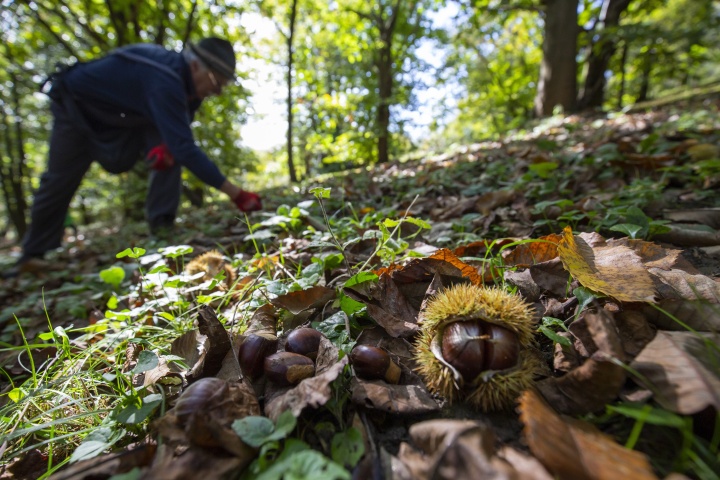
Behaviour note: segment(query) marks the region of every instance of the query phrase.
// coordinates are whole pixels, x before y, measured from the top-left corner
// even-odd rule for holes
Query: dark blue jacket
[[[187,168],[205,183],[219,189],[226,178],[196,143],[190,126],[194,114],[201,102],[188,100],[196,95],[189,66],[181,54],[153,44],[139,44],[124,47],[102,58],[86,63],[77,63],[62,76],[62,81],[94,131],[118,129],[155,129],[178,163]]]

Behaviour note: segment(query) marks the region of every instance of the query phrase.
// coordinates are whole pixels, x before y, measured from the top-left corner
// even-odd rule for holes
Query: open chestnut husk
[[[369,380],[384,380],[388,383],[394,384],[398,384],[401,374],[401,369],[391,358],[389,354],[384,350],[377,347],[366,345],[356,345],[352,350],[350,354],[350,362],[357,376]]]
[[[285,350],[289,352],[303,355],[313,360],[316,360],[318,353],[321,340],[324,336],[321,332],[312,328],[300,328],[290,332],[287,337],[285,345]]]
[[[280,386],[289,386],[297,384],[302,380],[313,376],[315,372],[315,366],[313,361],[306,356],[290,352],[278,352],[265,358],[264,363],[264,372],[268,380]]]
[[[533,379],[541,367],[541,362],[533,352],[535,324],[532,308],[518,296],[509,294],[502,289],[465,284],[459,284],[442,291],[428,302],[423,314],[420,336],[415,345],[414,356],[419,366],[417,370],[423,378],[429,390],[444,396],[449,401],[462,400],[484,411],[504,409],[512,406],[520,393],[532,385]]]
[[[262,334],[251,334],[247,336],[239,348],[238,354],[238,358],[243,374],[253,380],[261,376],[263,372],[265,358],[277,351],[278,341],[277,337],[273,335],[261,333]]]

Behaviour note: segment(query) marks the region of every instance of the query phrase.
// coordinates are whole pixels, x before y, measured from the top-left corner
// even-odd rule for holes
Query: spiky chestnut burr
[[[467,284],[459,284],[442,291],[428,302],[421,325],[420,335],[415,345],[415,358],[419,366],[418,370],[430,390],[443,396],[450,402],[462,400],[484,411],[505,409],[512,406],[518,395],[532,384],[533,378],[540,368],[540,362],[531,350],[535,325],[532,308],[520,298],[496,287],[484,287]]]

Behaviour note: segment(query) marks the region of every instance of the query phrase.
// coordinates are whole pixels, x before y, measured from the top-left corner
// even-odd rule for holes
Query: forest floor
[[[53,478],[101,478],[132,471],[131,478],[184,478],[190,468],[194,477],[231,478],[243,469],[247,478],[277,478],[321,472],[329,478],[477,478],[490,474],[528,478],[659,478],[673,474],[696,478],[718,478],[720,359],[718,347],[720,288],[720,101],[711,97],[627,114],[557,116],[506,139],[456,147],[438,155],[326,175],[299,187],[263,191],[264,210],[244,218],[220,203],[183,211],[177,229],[167,238],[151,238],[142,224],[80,226],[66,237],[66,245],[29,271],[0,283],[0,404],[5,442],[0,447],[0,478],[35,478],[58,469]],[[429,379],[415,351],[428,302],[446,287],[459,283],[497,286],[520,297],[533,310],[527,322],[533,334],[522,347],[532,351],[534,388],[514,394],[508,408],[485,412],[507,388],[501,379],[493,391],[450,393],[440,380]],[[289,332],[309,324],[327,336],[316,361],[317,374],[294,387],[279,388],[264,380],[238,381],[237,350],[251,333],[274,330],[283,346]],[[398,385],[353,376],[346,355],[357,345],[383,346],[403,371]],[[232,405],[205,398],[188,421],[173,408],[180,386],[207,377],[227,380]],[[0,252],[0,269],[9,267],[19,252],[7,243]],[[107,413],[91,420],[83,410],[102,406]],[[83,387],[69,385],[69,377],[86,379]],[[64,423],[58,414],[83,421]],[[194,431],[195,421],[212,433]]]

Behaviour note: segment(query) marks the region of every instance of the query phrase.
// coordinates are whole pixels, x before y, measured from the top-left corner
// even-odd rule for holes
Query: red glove
[[[244,212],[250,212],[257,211],[262,209],[262,205],[260,196],[255,193],[250,192],[241,190],[233,199],[233,201],[240,210]]]
[[[173,155],[170,152],[165,144],[159,144],[151,149],[148,153],[146,159],[152,170],[162,171],[171,168],[175,163]]]

